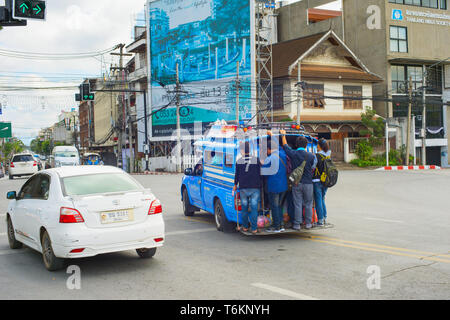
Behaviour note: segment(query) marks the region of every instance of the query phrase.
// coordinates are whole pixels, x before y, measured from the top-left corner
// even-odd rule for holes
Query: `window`
[[[407,28],[405,27],[394,26],[390,26],[390,48],[391,52],[399,52],[404,53],[408,52],[407,39]]]
[[[44,174],[41,174],[36,177],[38,177],[34,185],[32,198],[35,199],[44,200],[48,200],[50,187],[50,177]]]
[[[222,166],[223,164],[223,153],[219,152],[211,151],[206,151],[205,154],[205,163],[208,165]]]
[[[32,199],[33,197],[33,192],[34,186],[37,180],[38,180],[38,176],[34,176],[28,180],[21,189],[17,198],[19,200],[28,199]]]
[[[273,93],[274,97],[273,98],[273,109],[276,110],[283,110],[284,108],[284,97],[283,84],[274,84],[273,89]]]
[[[111,174],[95,174],[67,177],[62,179],[62,185],[64,194],[68,196],[73,195],[82,195],[106,193],[138,191],[142,190],[142,187],[133,179],[126,174],[120,173]]]
[[[33,157],[30,155],[17,155],[13,157],[12,162],[27,162],[34,161]]]
[[[418,6],[423,7],[439,9],[439,3],[440,1],[440,8],[444,10],[448,9],[447,8],[447,0],[396,0],[389,0],[390,3],[401,4]]]
[[[307,108],[324,108],[325,106],[324,93],[324,85],[322,84],[308,84],[305,89],[303,97],[304,101],[304,107]]]
[[[409,80],[411,76],[413,90],[416,91],[422,87],[422,66],[391,65],[392,85],[392,94],[404,94],[408,93],[409,84]]]
[[[362,109],[363,105],[362,96],[362,86],[343,86],[343,93],[344,97],[348,97],[351,99],[345,99],[344,102],[344,109]]]

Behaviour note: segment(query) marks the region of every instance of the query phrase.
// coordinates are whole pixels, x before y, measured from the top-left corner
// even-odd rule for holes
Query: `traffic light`
[[[77,100],[77,94],[75,97],[77,102],[78,101],[93,101],[95,98],[95,94],[91,92],[90,91],[90,84],[88,83],[82,83],[84,84],[80,85],[80,100]]]
[[[14,15],[13,13],[14,18],[21,18],[34,19],[45,20],[46,5],[46,1],[36,0],[14,0]]]

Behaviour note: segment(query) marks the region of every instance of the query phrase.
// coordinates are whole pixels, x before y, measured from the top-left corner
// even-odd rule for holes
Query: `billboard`
[[[239,63],[239,107],[241,119],[250,119],[254,114],[252,91],[252,59],[253,49],[251,38],[253,20],[251,13],[252,0],[156,0],[148,2],[148,30],[150,30],[150,70],[151,78],[150,95],[152,111],[168,107],[152,116],[152,137],[169,137],[176,129],[176,102],[179,97],[181,127],[193,133],[194,121],[202,121],[204,126],[219,119],[236,120],[236,77]],[[176,88],[177,64],[181,91],[178,95]]]

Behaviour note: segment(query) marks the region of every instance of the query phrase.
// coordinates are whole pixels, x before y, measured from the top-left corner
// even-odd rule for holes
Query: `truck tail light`
[[[162,207],[160,201],[156,199],[157,200],[152,201],[152,202],[149,209],[148,214],[148,215],[159,214],[157,213],[162,213]]]
[[[84,222],[84,220],[81,214],[78,210],[72,208],[62,207],[61,206],[60,213],[60,223],[80,223]]]
[[[38,162],[34,161],[33,166],[37,166],[37,163]]]
[[[14,163],[11,162],[10,165],[11,168],[14,168],[14,166],[15,168]]]
[[[240,211],[242,210],[241,203],[240,194],[238,191],[235,196],[235,210]]]

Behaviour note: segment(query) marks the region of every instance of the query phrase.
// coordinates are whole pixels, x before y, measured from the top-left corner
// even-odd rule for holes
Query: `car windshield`
[[[15,157],[14,155],[12,162],[23,162],[34,161],[33,157],[30,155],[16,155]]]
[[[104,174],[95,174],[78,176],[68,177],[62,179],[63,190],[65,195],[85,195],[105,193],[122,192],[137,191],[143,189],[137,182],[126,174],[122,173],[106,173]]]
[[[54,156],[57,157],[76,157],[78,156],[77,152],[73,151],[60,151],[56,152]]]

